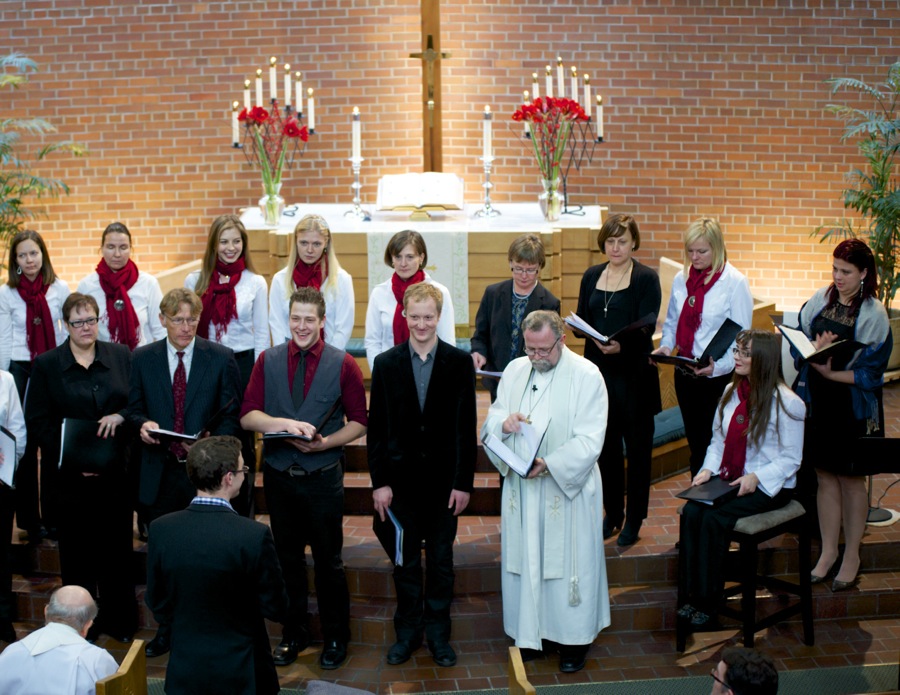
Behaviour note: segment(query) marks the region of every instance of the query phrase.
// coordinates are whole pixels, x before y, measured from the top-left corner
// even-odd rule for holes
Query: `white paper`
[[[573,312],[571,312],[569,316],[565,317],[564,322],[571,327],[605,344],[609,343],[609,338],[597,331],[591,326]]]
[[[17,466],[16,443],[16,439],[14,435],[4,427],[0,426],[0,449],[3,455],[3,461],[0,465],[0,480],[11,488],[14,487],[14,479]]]
[[[545,430],[539,432],[530,422],[520,422],[520,431],[512,436],[521,438],[525,453],[522,457],[508,446],[499,438],[490,433],[482,440],[482,444],[522,477],[526,477],[534,462],[543,439]]]

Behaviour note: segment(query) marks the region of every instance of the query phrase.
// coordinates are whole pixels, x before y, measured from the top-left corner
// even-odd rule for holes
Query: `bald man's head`
[[[78,585],[69,585],[58,588],[51,596],[49,603],[44,609],[46,623],[54,622],[66,624],[85,636],[98,612],[97,606],[88,591]]]

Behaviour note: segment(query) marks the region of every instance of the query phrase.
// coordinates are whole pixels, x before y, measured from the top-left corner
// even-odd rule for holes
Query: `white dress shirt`
[[[782,488],[791,489],[796,486],[796,475],[801,463],[803,447],[806,407],[802,399],[782,383],[778,388],[785,409],[777,413],[777,399],[772,399],[769,422],[759,447],[748,441],[744,474],[755,473],[759,480],[759,487],[770,497],[777,495]],[[737,393],[733,392],[721,416],[717,405],[712,438],[701,470],[708,470],[718,476],[722,463],[725,440],[733,414],[739,402]]]
[[[27,434],[23,410],[20,401],[14,378],[9,372],[0,371],[0,422],[16,439],[15,451],[16,455],[14,460],[5,460],[0,463],[0,480],[11,486],[14,476],[18,461],[24,455]]]
[[[88,642],[74,629],[65,624],[52,622],[8,646],[0,654],[0,693],[20,695],[95,695],[95,682],[116,673],[118,665],[107,651]]]
[[[705,295],[700,326],[695,334],[692,351],[693,357],[699,357],[728,317],[745,329],[750,328],[752,323],[753,301],[746,277],[730,264],[726,262],[722,275]],[[674,350],[678,322],[687,294],[686,281],[682,270],[675,276],[662,334],[661,345]],[[714,363],[713,377],[730,373],[734,368],[734,360],[730,350],[726,350],[726,354]]]
[[[342,267],[338,274],[336,287],[323,283],[323,295],[326,305],[325,328],[325,343],[344,351],[350,339],[355,317],[355,298],[351,276]],[[272,280],[269,297],[269,325],[274,346],[290,340],[289,313],[289,304],[290,293],[286,285],[289,268],[284,268],[276,273]]]
[[[27,306],[16,288],[3,284],[0,288],[0,369],[8,370],[11,361],[31,362],[31,355],[27,343],[26,322]],[[68,284],[58,278],[49,286],[45,296],[54,325],[56,340],[56,346],[61,345],[68,335],[65,329],[62,314],[62,307],[70,292]]]
[[[393,291],[391,278],[373,287],[367,309],[365,339],[366,354],[370,369],[374,369],[374,361],[376,356],[394,347],[393,320],[397,303]],[[425,273],[424,282],[431,284],[440,290],[443,298],[443,306],[437,328],[437,334],[440,339],[455,347],[456,343],[454,311],[451,297],[448,289]]]
[[[138,279],[127,293],[131,301],[140,325],[140,334],[139,347],[166,337],[166,331],[159,321],[159,306],[162,299],[162,293],[158,282],[153,275],[140,271]],[[94,297],[99,307],[99,329],[98,340],[110,341],[109,322],[106,297],[105,293],[101,287],[98,273],[95,271],[87,276],[79,283],[77,291]]]
[[[235,287],[237,317],[228,324],[221,340],[217,342],[215,325],[210,325],[208,339],[230,348],[236,353],[250,350],[254,350],[254,362],[261,353],[270,346],[268,320],[267,289],[265,278],[245,269]],[[193,271],[185,279],[184,286],[194,291],[199,279],[200,271]]]
[[[174,377],[179,361],[177,354],[180,350],[167,340],[166,342],[169,371],[171,382],[174,385]],[[185,369],[186,380],[189,379],[192,360],[196,339],[195,337],[184,349],[182,359]]]

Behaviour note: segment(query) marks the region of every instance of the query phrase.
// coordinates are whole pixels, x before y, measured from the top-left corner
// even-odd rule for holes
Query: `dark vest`
[[[305,399],[298,409],[294,408],[289,385],[288,366],[288,341],[267,350],[264,365],[265,387],[265,413],[273,417],[283,417],[307,422],[317,426],[341,394],[340,375],[345,352],[325,344],[311,384]],[[264,443],[264,457],[267,464],[280,471],[286,470],[292,466],[297,465],[310,472],[326,467],[341,458],[344,448],[338,447],[315,453],[303,453],[288,443],[277,440],[271,440]],[[340,403],[330,418],[320,429],[322,436],[334,433],[343,426],[344,410]]]

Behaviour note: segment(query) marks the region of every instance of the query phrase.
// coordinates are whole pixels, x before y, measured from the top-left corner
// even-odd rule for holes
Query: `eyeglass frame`
[[[739,356],[745,359],[750,359],[752,356],[751,350],[746,349],[735,346],[731,350],[732,356],[735,357]]]
[[[530,357],[547,358],[553,351],[562,338],[561,334],[548,349],[539,348],[531,348],[525,347],[523,350],[526,356]]]
[[[245,465],[240,468],[236,470],[230,470],[226,472],[231,473],[234,475],[238,475],[236,474],[242,473],[246,475],[250,472],[251,468]]]
[[[528,268],[524,268],[520,266],[510,266],[510,269],[513,274],[527,275],[525,276],[533,277],[537,275],[540,271],[540,267]]]
[[[96,325],[99,321],[98,317],[94,316],[89,318],[81,319],[77,319],[73,321],[66,320],[67,325],[68,325],[75,329],[80,329],[85,325],[92,326]]]
[[[189,317],[189,318],[173,316],[164,315],[167,321],[171,322],[174,326],[180,326],[185,324],[193,326],[199,324],[200,317]]]

